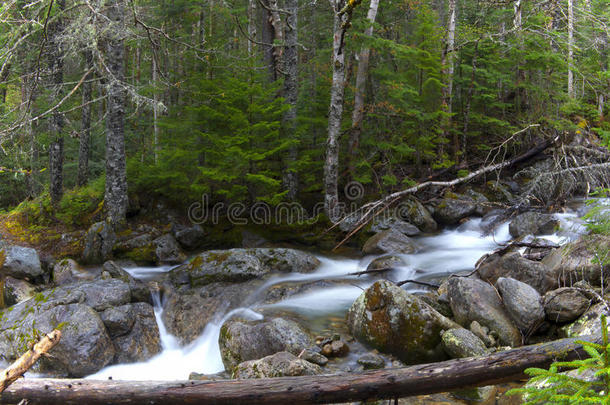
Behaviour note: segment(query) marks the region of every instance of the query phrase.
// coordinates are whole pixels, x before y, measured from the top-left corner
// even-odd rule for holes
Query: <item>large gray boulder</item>
[[[99,222],[92,225],[88,230],[85,236],[85,244],[82,256],[82,262],[85,264],[100,264],[107,260],[111,259],[113,254],[113,247],[117,239],[116,234],[111,224],[107,222]]]
[[[44,274],[38,254],[35,249],[25,247],[9,245],[3,243],[0,247],[0,261],[1,265],[0,272],[3,276],[8,276],[20,279],[32,280]]]
[[[103,272],[107,273],[110,277],[127,283],[131,292],[131,302],[143,302],[153,304],[150,288],[146,283],[133,277],[125,270],[114,261],[106,261],[102,267]]]
[[[562,323],[573,321],[583,314],[591,305],[591,300],[582,292],[578,288],[565,287],[547,292],[544,297],[544,309],[549,320],[553,322]]]
[[[399,207],[400,209],[396,210],[402,219],[418,227],[423,232],[434,232],[438,229],[438,225],[428,210],[414,197],[409,197],[402,201]]]
[[[532,287],[515,279],[502,277],[497,280],[496,285],[502,297],[504,305],[512,319],[519,329],[526,334],[533,332],[543,322],[545,315],[544,309],[541,303],[542,298],[538,292]]]
[[[556,231],[560,224],[560,221],[556,219],[550,214],[539,213],[530,211],[519,215],[512,220],[509,225],[509,229],[510,235],[514,238],[529,235],[540,235],[551,234]]]
[[[527,284],[533,287],[541,294],[558,287],[558,282],[556,272],[547,266],[544,262],[540,262],[526,259],[517,252],[512,252],[504,255],[494,254],[490,256],[479,266],[478,271],[479,276],[484,280],[494,284],[499,277],[512,278]]]
[[[155,247],[155,252],[158,263],[171,264],[178,264],[184,262],[186,259],[186,255],[182,251],[180,247],[174,237],[170,234],[165,234],[157,238],[152,242]]]
[[[370,229],[371,232],[378,233],[390,229],[408,236],[418,236],[421,232],[415,225],[394,217],[382,217],[380,218],[376,218],[373,222]]]
[[[194,250],[198,248],[203,244],[205,236],[205,232],[201,226],[197,224],[189,227],[180,227],[174,232],[174,236],[178,243],[184,248],[188,250]]]
[[[141,362],[147,360],[161,352],[161,343],[159,330],[156,321],[154,311],[152,306],[146,303],[136,303],[126,305],[131,307],[128,311],[132,319],[126,319],[127,324],[132,323],[131,328],[125,333],[115,335],[112,339],[115,347],[116,353],[114,360],[117,363]],[[109,317],[106,317],[105,325],[108,325]],[[115,333],[119,328],[114,328]]]
[[[53,268],[52,279],[56,285],[63,285],[72,283],[77,281],[81,278],[83,274],[82,270],[76,261],[69,259],[63,259],[54,264]],[[93,275],[90,276],[93,278]]]
[[[446,318],[431,307],[420,300],[389,281],[377,281],[360,295],[348,311],[347,320],[348,327],[353,336],[363,343],[377,349],[382,352],[392,354],[406,364],[412,364],[442,360],[446,356],[442,349],[440,331],[460,327],[457,324]]]
[[[259,359],[279,352],[286,351],[296,355],[313,344],[309,335],[297,322],[279,318],[269,320],[255,321],[229,320],[221,327],[219,341],[222,360],[227,370],[233,370],[235,366],[245,361]]]
[[[293,354],[288,352],[281,352],[265,357],[259,360],[252,360],[243,362],[236,366],[233,374],[233,378],[240,379],[263,378],[268,378],[288,376],[298,376],[323,374],[323,369],[319,366],[297,357]]]
[[[476,321],[480,324],[496,332],[502,344],[512,346],[517,346],[521,345],[521,335],[518,329],[513,322],[501,302],[496,290],[489,284],[481,280],[469,277],[454,277],[449,279],[448,288],[448,295],[455,320],[463,326],[468,327],[472,321]]]
[[[458,223],[462,219],[471,216],[477,212],[477,203],[471,198],[467,196],[454,193],[448,192],[436,207],[433,215],[434,219],[439,223],[450,225]]]
[[[401,253],[406,254],[416,252],[416,246],[414,241],[404,234],[393,229],[389,229],[376,234],[366,241],[362,249],[363,253],[368,254],[397,253]]]
[[[194,287],[201,286],[215,282],[242,282],[261,277],[272,272],[287,273],[291,272],[308,273],[316,269],[320,262],[316,257],[307,253],[292,249],[276,248],[259,248],[255,249],[243,249],[215,250],[204,252],[195,257],[186,265],[178,267],[170,272],[170,280],[177,285],[190,285]]]

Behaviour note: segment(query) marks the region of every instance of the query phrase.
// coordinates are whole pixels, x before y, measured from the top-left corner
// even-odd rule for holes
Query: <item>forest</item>
[[[0,2],[0,362],[7,367],[0,378],[0,403],[129,403],[131,397],[138,403],[346,403],[350,401],[389,400],[398,403],[498,404],[520,395],[521,403],[607,403],[610,383],[610,345],[608,339],[610,248],[610,80],[609,64],[610,6],[607,0],[8,0]]]

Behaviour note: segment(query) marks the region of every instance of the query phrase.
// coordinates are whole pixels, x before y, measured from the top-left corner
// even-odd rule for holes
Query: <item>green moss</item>
[[[134,261],[140,264],[152,264],[156,263],[156,254],[154,246],[152,244],[141,247],[135,248],[129,251],[125,252],[120,256]]]

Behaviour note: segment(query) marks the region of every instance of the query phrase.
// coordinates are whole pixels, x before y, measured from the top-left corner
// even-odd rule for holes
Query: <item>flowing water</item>
[[[162,352],[146,362],[110,366],[87,378],[95,379],[150,380],[170,380],[187,379],[190,373],[214,374],[224,370],[218,344],[220,328],[225,321],[234,316],[254,320],[263,318],[263,311],[271,309],[294,315],[307,322],[323,322],[327,319],[342,319],[347,310],[364,289],[376,280],[371,277],[356,277],[348,274],[364,270],[376,256],[370,256],[360,259],[337,257],[318,257],[322,265],[312,274],[293,274],[273,276],[243,300],[243,307],[224,314],[217,314],[218,321],[209,323],[199,338],[187,346],[181,346],[173,335],[168,333],[161,319],[162,307],[159,296],[155,296],[155,313],[161,336]],[[424,280],[433,280],[458,272],[471,271],[481,256],[494,250],[510,239],[507,223],[503,224],[487,235],[483,235],[481,219],[474,218],[453,229],[448,229],[434,235],[414,237],[419,247],[417,253],[401,255],[407,265],[395,269],[388,278],[397,281],[409,279]],[[344,282],[321,288],[314,288],[271,304],[262,304],[257,301],[263,293],[272,286],[287,282],[302,283],[328,279],[339,280]],[[562,224],[560,231],[545,237],[560,244],[573,239],[584,232],[583,223],[577,218],[583,212],[572,211],[564,214],[555,214]],[[169,271],[171,267],[137,268],[126,269],[132,276],[142,279],[150,279]],[[417,285],[409,284],[405,287],[411,291],[422,290]]]

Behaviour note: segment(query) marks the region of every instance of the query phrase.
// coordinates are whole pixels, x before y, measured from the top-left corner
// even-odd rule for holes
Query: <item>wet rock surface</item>
[[[293,354],[288,352],[280,352],[263,358],[259,360],[254,360],[243,362],[236,366],[232,377],[239,379],[262,378],[268,378],[288,376],[298,376],[323,374],[322,367],[297,357]]]
[[[534,332],[544,319],[545,312],[541,302],[542,298],[538,292],[532,287],[515,279],[502,277],[497,280],[496,285],[502,297],[503,302],[510,316],[519,329],[526,334]]]
[[[397,253],[412,253],[416,251],[416,245],[414,241],[404,234],[393,229],[389,229],[378,233],[367,240],[362,249],[363,253],[368,254]]]

